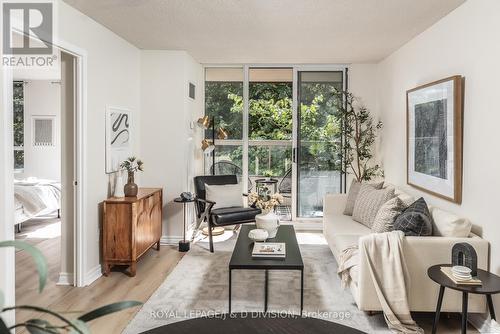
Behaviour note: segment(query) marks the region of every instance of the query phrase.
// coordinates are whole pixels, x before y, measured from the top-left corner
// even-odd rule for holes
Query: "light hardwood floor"
[[[176,247],[170,246],[162,246],[160,251],[149,250],[137,265],[137,275],[132,278],[117,270],[113,271],[109,277],[101,277],[88,287],[80,288],[56,285],[59,270],[60,248],[59,238],[37,239],[25,238],[32,229],[32,224],[25,224],[22,234],[16,237],[34,244],[46,255],[49,268],[49,280],[45,289],[40,295],[37,290],[37,275],[31,259],[24,251],[16,252],[16,300],[17,305],[27,304],[41,306],[61,313],[70,318],[74,318],[92,309],[114,302],[126,300],[136,300],[144,303],[160,285],[182,257],[184,253],[179,253]],[[139,309],[135,307],[91,322],[91,329],[93,333],[120,333]],[[16,322],[22,322],[34,318],[46,318],[40,313],[23,311],[16,313]],[[22,334],[27,331],[18,331]]]
[[[26,239],[27,235],[36,227],[26,224],[18,238],[24,239],[40,248],[47,258],[49,267],[49,281],[46,288],[42,294],[37,293],[37,276],[31,258],[22,252],[16,252],[16,296],[17,304],[33,304],[45,307],[59,312],[70,318],[74,318],[87,311],[103,305],[119,301],[128,300],[146,301],[165,279],[174,268],[183,255],[174,246],[162,246],[161,251],[149,250],[142,260],[138,262],[136,277],[131,278],[118,271],[113,271],[109,277],[101,277],[90,286],[83,288],[79,288],[64,286],[55,286],[59,269],[59,261],[60,251],[58,238],[40,239]],[[104,333],[108,334],[121,333],[139,309],[133,308],[91,322],[91,329],[93,333]],[[458,314],[442,314],[438,333],[460,333],[460,318]],[[431,331],[433,314],[429,313],[425,314],[414,314],[416,320],[424,329],[426,333]],[[32,312],[19,312],[15,315],[18,322],[33,318],[43,318],[43,315]],[[473,327],[469,326],[469,333],[478,333]]]

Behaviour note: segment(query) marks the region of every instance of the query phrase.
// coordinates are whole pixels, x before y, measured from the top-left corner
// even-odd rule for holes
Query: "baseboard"
[[[165,235],[161,237],[160,242],[161,245],[176,245],[180,242],[179,241],[183,240],[183,237],[181,236],[167,236]]]
[[[62,272],[59,274],[59,278],[57,283],[56,284],[56,285],[61,286],[73,286],[74,284],[74,273]]]
[[[500,333],[500,325],[496,321],[489,318],[482,314],[470,314],[468,317],[469,323],[473,325],[480,333]]]
[[[102,276],[102,270],[101,265],[97,265],[86,273],[84,280],[84,286],[87,286],[91,284],[95,281]]]

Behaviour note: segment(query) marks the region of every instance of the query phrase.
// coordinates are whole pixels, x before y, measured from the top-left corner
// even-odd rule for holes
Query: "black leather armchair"
[[[210,252],[214,252],[212,232],[212,229],[217,226],[223,226],[241,224],[255,221],[255,216],[262,211],[259,209],[248,207],[244,207],[212,208],[216,203],[206,199],[205,184],[212,185],[238,184],[237,175],[209,175],[207,176],[198,176],[194,178],[194,183],[196,196],[195,201],[195,205],[197,216],[197,228],[203,221],[207,222],[210,248]]]

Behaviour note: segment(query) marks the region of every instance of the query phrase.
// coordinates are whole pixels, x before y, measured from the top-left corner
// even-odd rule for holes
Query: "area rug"
[[[128,325],[124,333],[135,334],[157,327],[186,319],[204,316],[217,316],[228,312],[228,265],[236,239],[236,233],[226,232],[226,237],[221,236],[215,244],[215,253],[209,253],[207,242],[196,242],[158,289],[144,305]],[[357,309],[350,291],[342,289],[336,270],[337,264],[322,235],[318,233],[298,233],[297,235],[305,267],[304,274],[304,315],[335,322],[369,333],[390,333],[381,314],[370,316]],[[300,314],[300,273],[296,271],[269,271],[269,291],[268,312]],[[264,298],[264,271],[235,270],[233,273],[232,312],[263,312]]]

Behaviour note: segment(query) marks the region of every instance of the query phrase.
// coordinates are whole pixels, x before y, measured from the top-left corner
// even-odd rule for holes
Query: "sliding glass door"
[[[323,213],[323,197],[328,192],[338,193],[342,191],[343,177],[340,166],[340,154],[342,140],[340,131],[342,124],[335,107],[338,96],[335,91],[345,89],[345,69],[332,67],[325,68],[290,66],[244,66],[240,67],[210,67],[205,70],[205,115],[209,116],[213,126],[205,130],[205,140],[215,142],[215,151],[205,150],[205,174],[237,174],[248,191],[256,190],[257,186],[262,183],[283,195],[286,201],[277,210],[283,220],[320,218]]]
[[[304,218],[318,218],[323,216],[323,198],[326,193],[340,193],[342,189],[343,176],[341,170],[341,154],[342,138],[341,133],[342,121],[338,114],[337,106],[339,97],[338,92],[344,89],[344,71],[297,71],[297,100],[296,155],[295,160],[296,168],[296,209],[297,217]]]

